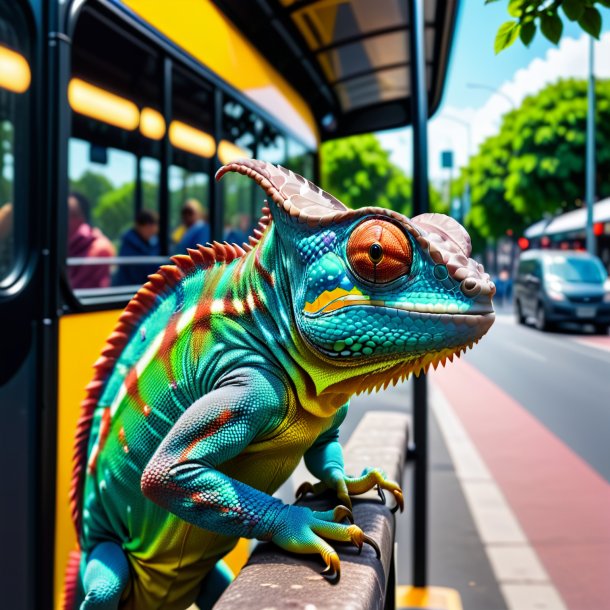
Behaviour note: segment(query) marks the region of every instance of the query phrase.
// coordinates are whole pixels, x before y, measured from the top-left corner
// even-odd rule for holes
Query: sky
[[[440,167],[441,150],[453,150],[455,168],[466,164],[470,138],[470,153],[475,153],[481,142],[498,131],[502,115],[520,104],[524,97],[535,92],[561,77],[587,77],[589,37],[583,34],[578,26],[564,18],[564,33],[558,47],[550,43],[538,31],[529,49],[518,40],[509,48],[495,56],[493,46],[497,28],[509,18],[506,0],[486,5],[480,0],[462,0],[442,102],[434,117],[428,122],[429,176],[435,182],[447,180],[450,171]],[[411,129],[400,129],[377,134],[383,146],[391,152],[393,162],[411,173]],[[602,9],[603,27],[599,42],[595,43],[595,75],[599,78],[610,78],[610,9]]]

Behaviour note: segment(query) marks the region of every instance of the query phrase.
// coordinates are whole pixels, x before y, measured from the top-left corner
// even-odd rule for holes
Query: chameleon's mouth
[[[473,323],[476,318],[495,313],[491,303],[474,303],[470,305],[464,303],[462,307],[456,303],[438,303],[432,304],[389,301],[371,298],[363,295],[352,295],[348,294],[335,299],[315,309],[308,303],[304,311],[305,317],[312,318],[324,316],[345,308],[358,306],[363,307],[380,307],[408,312],[415,314],[433,314],[427,317],[437,316],[446,317],[459,324],[462,318],[470,318],[469,322]]]

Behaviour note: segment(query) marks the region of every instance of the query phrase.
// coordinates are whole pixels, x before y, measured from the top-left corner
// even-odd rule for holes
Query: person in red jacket
[[[85,196],[73,191],[68,198],[68,257],[115,257],[115,248],[108,238],[98,229],[89,225],[90,206],[89,202]],[[111,286],[111,265],[97,264],[95,265],[69,265],[68,270],[68,277],[72,288],[94,288]]]

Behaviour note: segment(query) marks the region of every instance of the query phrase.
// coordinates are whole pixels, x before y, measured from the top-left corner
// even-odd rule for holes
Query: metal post
[[[424,12],[424,0],[408,0],[410,23],[409,47],[411,60],[410,65],[411,111],[413,134],[413,183],[412,187],[413,217],[429,211],[428,180],[428,164],[427,127],[428,109],[425,64],[423,12]],[[427,583],[427,482],[428,459],[427,380],[423,373],[413,381],[413,411],[415,452],[413,538],[413,584],[417,587],[424,587]]]
[[[596,248],[593,227],[593,208],[595,196],[595,87],[594,64],[594,39],[590,35],[589,58],[588,99],[587,124],[586,149],[586,195],[585,195],[587,211],[586,222],[586,245],[587,251],[591,254],[595,254]]]

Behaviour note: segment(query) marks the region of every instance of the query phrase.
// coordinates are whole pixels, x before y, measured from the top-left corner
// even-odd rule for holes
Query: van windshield
[[[606,280],[607,275],[603,267],[597,260],[579,257],[559,256],[555,256],[545,261],[545,265],[547,274],[555,279],[566,282],[602,283]]]

